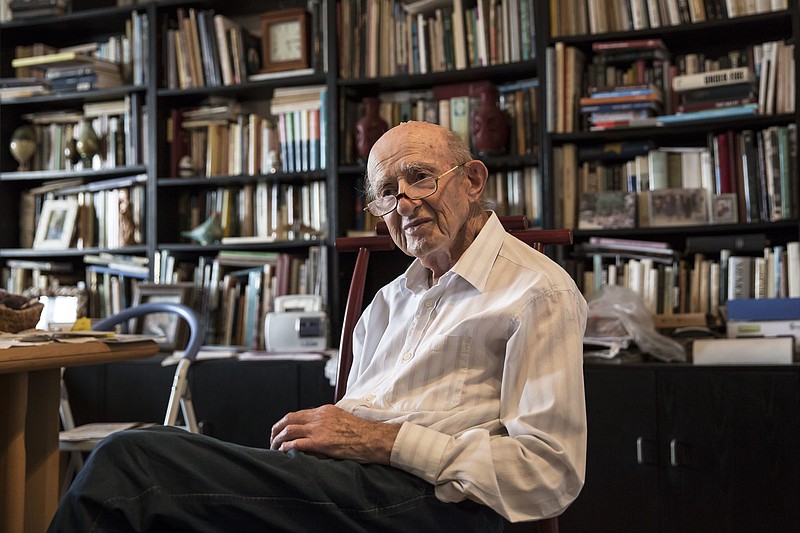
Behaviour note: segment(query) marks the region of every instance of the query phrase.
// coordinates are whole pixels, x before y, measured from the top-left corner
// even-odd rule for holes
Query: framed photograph
[[[307,11],[302,8],[292,8],[264,13],[261,18],[262,34],[262,68],[261,72],[265,73],[310,68],[310,53],[308,25],[309,16]]]
[[[44,202],[35,235],[33,249],[65,249],[70,247],[75,227],[78,210],[78,203],[76,199],[48,199]]]
[[[623,191],[601,191],[596,193],[583,193],[580,199],[578,229],[603,229],[636,228],[636,193]]]
[[[738,210],[737,197],[736,193],[726,193],[711,196],[711,223],[716,224],[734,224],[738,223]]]
[[[133,319],[129,325],[129,331],[133,333],[156,336],[161,338],[157,341],[162,351],[171,351],[184,348],[188,333],[186,323],[177,315],[173,313],[153,313],[138,319]],[[169,284],[159,284],[145,282],[135,285],[132,306],[140,305],[138,304],[165,302],[191,305],[194,286],[192,282]]]
[[[695,189],[657,189],[648,192],[649,196],[649,227],[661,227],[699,225],[707,224],[709,220],[708,209],[708,195],[706,189],[699,188]]]

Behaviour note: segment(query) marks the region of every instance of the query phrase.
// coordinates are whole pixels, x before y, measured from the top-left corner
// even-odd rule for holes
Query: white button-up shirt
[[[488,505],[511,521],[536,519],[556,515],[577,496],[584,482],[586,431],[582,365],[582,340],[586,319],[586,302],[567,273],[551,260],[507,233],[493,213],[471,246],[437,284],[429,288],[428,271],[416,259],[406,272],[380,291],[357,323],[354,338],[354,360],[345,396],[337,405],[363,418],[402,424],[391,454],[391,464],[433,483],[439,500],[455,502],[468,499]]]

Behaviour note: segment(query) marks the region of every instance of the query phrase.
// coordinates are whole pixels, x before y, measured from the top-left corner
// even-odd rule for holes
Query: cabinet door
[[[660,454],[670,459],[664,477],[664,488],[668,493],[663,523],[668,531],[800,531],[800,463],[797,448],[800,437],[800,393],[798,373],[794,370],[727,369],[691,369],[660,371],[658,383],[660,404],[663,408],[660,420],[662,435]]]
[[[654,531],[657,525],[659,499],[658,495],[657,416],[655,398],[656,386],[654,370],[640,368],[586,366],[585,379],[588,429],[586,485],[577,499],[558,520],[562,533],[589,531],[596,532],[633,532]]]

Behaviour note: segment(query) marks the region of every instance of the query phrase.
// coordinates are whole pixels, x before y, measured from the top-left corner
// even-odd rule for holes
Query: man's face
[[[438,181],[438,189],[434,194],[423,199],[413,200],[402,196],[398,201],[397,208],[383,217],[397,246],[407,254],[420,258],[425,263],[445,261],[453,263],[463,251],[463,227],[469,215],[468,181],[465,176],[467,169],[461,166]],[[384,135],[373,148],[369,160],[369,174],[372,186],[377,194],[402,194],[409,185],[421,179],[440,176],[455,165],[448,157],[439,130],[430,128],[424,123],[408,123],[400,126]]]

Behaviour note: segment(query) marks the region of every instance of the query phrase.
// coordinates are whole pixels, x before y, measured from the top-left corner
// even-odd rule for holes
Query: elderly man
[[[385,219],[394,242],[415,260],[403,275],[381,289],[356,326],[353,365],[345,397],[337,404],[288,414],[273,426],[269,450],[246,448],[169,428],[123,432],[101,444],[74,484],[51,525],[53,531],[191,531],[500,531],[501,516],[515,522],[557,515],[577,496],[583,484],[586,434],[582,371],[582,341],[587,306],[569,276],[549,259],[506,233],[494,214],[483,210],[480,201],[488,173],[453,132],[429,123],[408,122],[389,130],[373,147],[368,160],[370,212]]]

